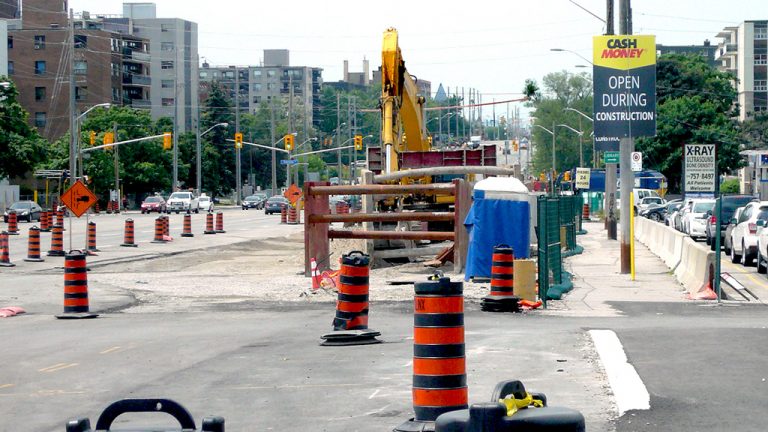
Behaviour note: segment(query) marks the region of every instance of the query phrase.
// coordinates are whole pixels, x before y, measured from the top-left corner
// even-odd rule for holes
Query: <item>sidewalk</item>
[[[685,293],[682,286],[678,284],[666,265],[645,246],[639,242],[635,242],[636,268],[636,281],[630,281],[630,275],[620,275],[620,246],[619,241],[608,240],[602,222],[585,222],[583,226],[588,233],[577,237],[577,243],[585,248],[583,254],[564,259],[564,269],[573,275],[574,290],[563,297],[562,301],[548,301],[548,312],[552,314],[571,316],[593,316],[600,317],[621,316],[620,312],[611,306],[609,302],[686,302]]]

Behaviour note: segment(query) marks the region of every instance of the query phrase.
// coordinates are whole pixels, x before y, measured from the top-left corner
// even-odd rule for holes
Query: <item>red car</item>
[[[154,212],[162,213],[166,211],[166,203],[164,199],[160,196],[150,196],[143,201],[141,205],[141,212],[142,214]]]

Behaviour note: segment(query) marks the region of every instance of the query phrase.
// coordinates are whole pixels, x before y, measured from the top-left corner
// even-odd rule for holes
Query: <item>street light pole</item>
[[[77,153],[77,174],[79,178],[83,178],[83,162],[81,148],[80,137],[81,131],[80,129],[81,125],[81,121],[88,113],[94,109],[99,107],[103,107],[109,109],[112,103],[101,103],[93,106],[89,108],[75,118],[75,122],[76,130],[73,136],[75,145],[75,150]],[[74,172],[70,174],[74,176]]]
[[[227,127],[230,125],[226,122],[218,123],[201,133],[200,131],[199,116],[199,107],[198,109],[198,116],[196,140],[197,150],[197,185],[196,185],[198,194],[202,194],[202,180],[201,157],[201,138],[208,133],[217,127]]]

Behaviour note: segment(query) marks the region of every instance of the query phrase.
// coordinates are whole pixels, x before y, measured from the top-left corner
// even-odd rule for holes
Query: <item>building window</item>
[[[85,100],[87,97],[87,87],[76,87],[75,92],[75,99],[79,101]]]
[[[172,80],[162,80],[161,83],[162,88],[173,88],[174,86],[174,81]]]
[[[86,75],[87,73],[87,62],[85,61],[76,60],[74,63],[74,73],[77,75]]]
[[[174,98],[162,98],[162,106],[173,106],[175,102]]]
[[[8,73],[9,75],[13,75],[14,73],[14,62],[12,61],[8,61]]]
[[[44,49],[45,47],[45,36],[43,35],[35,35],[34,38],[34,49],[38,50],[40,49]]]
[[[75,48],[87,48],[87,36],[85,35],[75,35],[74,40],[74,44]]]
[[[754,31],[755,37],[756,40],[768,39],[768,28],[766,27],[755,27]]]
[[[755,57],[755,65],[767,65],[768,63],[768,54],[756,54]]]
[[[274,89],[274,87],[273,83],[267,83],[267,90],[270,91]]]
[[[255,92],[260,92],[262,89],[262,84],[258,83],[254,83],[253,88]]]
[[[161,68],[165,70],[170,70],[174,69],[174,61],[162,61],[161,64]]]
[[[35,87],[35,100],[38,101],[44,101],[46,97],[46,88],[44,87]]]
[[[35,74],[38,75],[44,75],[46,72],[46,61],[35,61]]]
[[[112,97],[113,101],[119,101],[122,99],[120,93],[120,89],[118,88],[113,87],[112,90]]]
[[[260,70],[254,70],[254,77],[259,78],[262,76],[262,71]]]
[[[161,42],[161,51],[174,51],[175,47],[173,42]]]
[[[168,32],[174,29],[173,25],[169,24],[161,24],[161,31],[164,32]]]
[[[13,47],[13,36],[8,36],[8,44],[7,48],[10,49],[14,48]]]
[[[37,112],[35,113],[34,122],[36,127],[41,128],[45,127],[46,125],[47,116],[45,112]]]
[[[269,77],[275,77],[276,73],[274,70],[271,70],[267,71],[268,78]]]
[[[203,79],[207,79],[208,75],[208,72],[206,71],[201,71],[199,75],[200,78]]]
[[[755,80],[754,83],[754,91],[768,91],[768,80]]]
[[[234,72],[232,71],[226,71],[224,72],[223,73],[223,77],[229,79],[234,79]]]

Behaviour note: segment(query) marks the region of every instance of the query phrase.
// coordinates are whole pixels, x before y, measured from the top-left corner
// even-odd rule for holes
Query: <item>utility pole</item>
[[[617,240],[616,201],[617,184],[616,173],[617,167],[615,163],[605,164],[605,202],[604,206],[605,212],[605,228],[607,232],[607,236],[609,240]],[[607,0],[606,35],[614,35],[614,0]]]
[[[70,68],[69,96],[70,100],[69,108],[70,120],[70,145],[69,158],[70,184],[74,183],[75,178],[77,175],[77,155],[78,151],[77,144],[77,122],[76,93],[76,86],[74,70],[74,57],[75,51],[74,46],[74,18],[73,9],[69,9],[69,41],[71,45],[69,64]]]
[[[235,145],[236,169],[236,204],[240,206],[242,197],[241,184],[241,148],[237,145]],[[240,99],[239,76],[239,70],[237,66],[235,66],[235,110],[236,124],[235,129],[236,133],[240,133]]]
[[[460,111],[459,104],[459,100],[458,85],[455,90],[455,110],[454,112],[456,119],[455,123],[455,127],[457,139],[458,144],[462,144],[461,143],[459,139],[460,134],[459,131],[459,117]]]
[[[276,150],[274,150],[276,145],[275,136],[275,123],[274,100],[270,98],[270,132],[272,147],[273,147],[272,154],[271,179],[272,184],[271,187],[271,195],[276,195],[277,185],[277,173]]]
[[[178,97],[179,93],[178,90],[179,86],[178,79],[174,77],[174,104],[173,137],[173,148],[172,153],[173,162],[172,191],[178,191],[178,129],[179,101]]]
[[[447,130],[448,138],[447,143],[450,144],[451,130],[451,125],[450,116],[448,116],[448,132]],[[450,91],[450,87],[447,87],[448,102],[450,107],[451,102]],[[451,112],[450,108],[448,108],[448,112],[450,113]]]
[[[355,123],[353,119],[353,110],[354,98],[348,95],[347,100],[347,115],[348,135],[348,139],[351,140],[353,135],[356,131],[356,127]],[[350,185],[351,183],[351,168],[352,150],[351,148],[347,150],[348,156],[348,170],[350,171],[349,175]]]
[[[116,197],[118,211],[122,210],[121,209],[121,198],[119,180],[119,146],[113,146],[114,156],[114,165],[115,185]],[[113,132],[114,142],[118,142],[118,127],[116,122],[113,122]]]
[[[630,128],[629,138],[622,138],[620,142],[620,162],[621,194],[622,196],[620,213],[621,217],[621,243],[620,247],[621,257],[621,274],[627,274],[631,273],[631,238],[630,213],[634,210],[631,205],[630,198],[633,194],[634,184],[634,174],[631,168],[631,155],[634,150],[634,139]],[[630,0],[620,0],[620,34],[625,35],[632,34],[631,23],[631,11]]]
[[[198,195],[202,193],[202,179],[201,156],[202,149],[201,146],[200,121],[200,107],[198,102],[196,113],[196,188]]]
[[[337,93],[337,105],[336,103],[337,111],[336,140],[338,141],[337,148],[337,167],[339,184],[341,184],[342,172],[342,159],[341,161],[342,153],[341,147],[340,126],[340,93]]]
[[[606,31],[606,35],[612,35],[615,33],[614,28],[614,0],[607,0],[607,8]]]

